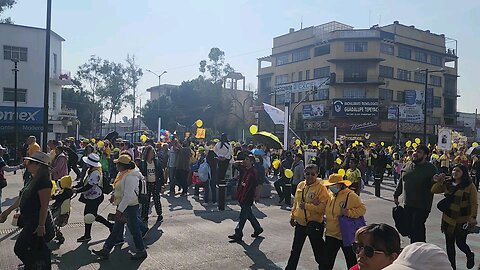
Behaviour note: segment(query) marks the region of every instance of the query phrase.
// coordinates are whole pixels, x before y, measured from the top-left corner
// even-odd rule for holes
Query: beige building
[[[290,29],[289,33],[273,39],[272,55],[258,59],[258,91],[259,99],[283,109],[286,100],[291,99],[291,126],[301,137],[307,140],[324,138],[333,139],[333,128],[337,126],[338,134],[348,140],[362,140],[396,142],[397,120],[397,105],[399,127],[402,141],[421,136],[423,132],[423,106],[425,82],[425,73],[421,70],[437,71],[428,74],[427,107],[427,132],[432,142],[436,140],[434,135],[437,125],[456,125],[458,60],[455,40],[436,34],[410,26],[403,25],[396,21],[392,24],[384,26],[374,26],[369,29],[359,29],[337,22],[332,22],[299,30]],[[260,113],[260,128],[273,130],[273,123],[265,113]],[[312,92],[313,86],[317,86],[317,90]]]

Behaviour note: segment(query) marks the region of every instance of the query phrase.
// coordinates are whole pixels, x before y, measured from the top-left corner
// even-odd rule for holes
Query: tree
[[[135,115],[137,110],[136,105],[136,89],[138,85],[138,83],[143,75],[142,69],[138,67],[138,66],[135,61],[135,57],[133,54],[132,56],[128,55],[126,60],[127,64],[126,69],[126,78],[128,87],[133,91],[133,95],[130,97],[126,97],[132,101],[131,105],[133,113],[132,122],[132,130],[135,130]]]
[[[16,0],[0,0],[0,15],[6,10],[11,8],[16,4]],[[13,24],[13,22],[11,18],[9,17],[5,18],[0,18],[0,23],[4,23]]]
[[[203,78],[205,78],[206,67],[207,63],[206,60],[201,60],[200,63],[199,71],[202,73]]]

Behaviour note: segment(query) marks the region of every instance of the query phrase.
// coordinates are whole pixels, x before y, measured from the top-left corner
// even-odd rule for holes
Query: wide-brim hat
[[[348,180],[344,180],[343,178],[344,177],[339,174],[331,174],[328,180],[323,180],[322,183],[325,186],[330,186],[332,185],[341,183],[348,187],[349,186],[353,183],[352,182]]]
[[[30,160],[44,165],[49,166],[50,160],[50,156],[43,152],[37,151],[38,152],[34,152],[31,157],[26,157],[23,159],[27,160]]]
[[[93,153],[92,153],[85,157],[82,157],[83,162],[84,162],[89,165],[93,167],[100,167],[102,166],[100,162],[100,158],[97,154]]]
[[[130,156],[130,155],[125,154],[121,154],[118,159],[114,159],[114,161],[112,162],[116,163],[114,164],[121,163],[119,164],[130,165],[135,163],[133,162],[131,157]]]

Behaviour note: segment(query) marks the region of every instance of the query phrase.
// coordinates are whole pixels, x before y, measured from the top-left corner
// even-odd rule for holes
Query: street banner
[[[452,149],[452,133],[451,129],[445,128],[441,128],[438,132],[438,149],[442,150],[449,151]]]
[[[332,111],[332,115],[336,117],[341,117],[362,116],[377,116],[378,114],[379,103],[378,99],[333,99],[332,103],[333,107]]]
[[[281,124],[283,125],[285,123],[284,118],[285,113],[281,110],[269,104],[265,103],[263,103],[264,109],[266,112],[270,117],[275,124]]]
[[[303,105],[303,119],[310,119],[324,117],[324,105],[322,104],[311,104],[309,105]]]

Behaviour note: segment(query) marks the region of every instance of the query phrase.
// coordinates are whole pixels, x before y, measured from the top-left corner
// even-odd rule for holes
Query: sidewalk
[[[229,243],[227,236],[232,233],[238,219],[239,207],[234,201],[230,201],[225,211],[218,211],[215,206],[203,206],[192,198],[164,196],[162,202],[164,213],[164,222],[159,226],[153,226],[156,219],[155,210],[150,219],[152,228],[145,239],[149,256],[144,262],[130,261],[128,255],[129,245],[133,245],[128,232],[126,237],[129,243],[114,249],[109,261],[99,261],[89,252],[91,248],[99,249],[108,235],[107,229],[102,224],[94,224],[91,243],[85,244],[76,243],[76,239],[83,234],[83,205],[74,199],[72,203],[72,213],[69,224],[63,230],[66,240],[62,246],[52,245],[54,262],[53,269],[259,269],[283,269],[288,259],[293,238],[293,230],[289,224],[289,211],[283,206],[277,206],[277,198],[264,199],[257,205],[254,212],[265,230],[261,237],[256,239],[249,237],[253,230],[248,223],[245,228],[244,244]],[[367,208],[366,220],[369,224],[383,222],[394,225],[390,214],[393,204],[392,192],[394,188],[390,179],[386,178],[382,191],[382,198],[375,198],[373,187],[367,187],[361,197]],[[8,221],[0,226],[0,269],[16,269],[20,262],[12,252],[17,233],[9,217]],[[427,223],[428,241],[444,248],[444,237],[440,230],[441,213],[434,207]],[[4,190],[3,199],[8,201],[3,207],[12,202],[21,184],[21,174],[14,175],[7,173],[9,184]],[[315,269],[316,265],[310,245],[305,243],[298,269]],[[475,253],[480,254],[480,243],[478,235],[470,235],[468,241]],[[104,216],[114,211],[114,207],[104,202],[98,210]],[[346,269],[342,253],[339,252],[335,269]],[[465,269],[465,259],[459,250],[457,260],[458,269]],[[408,239],[403,239],[402,247],[408,244]],[[480,259],[477,255],[477,266]],[[441,198],[436,196],[436,202]]]

